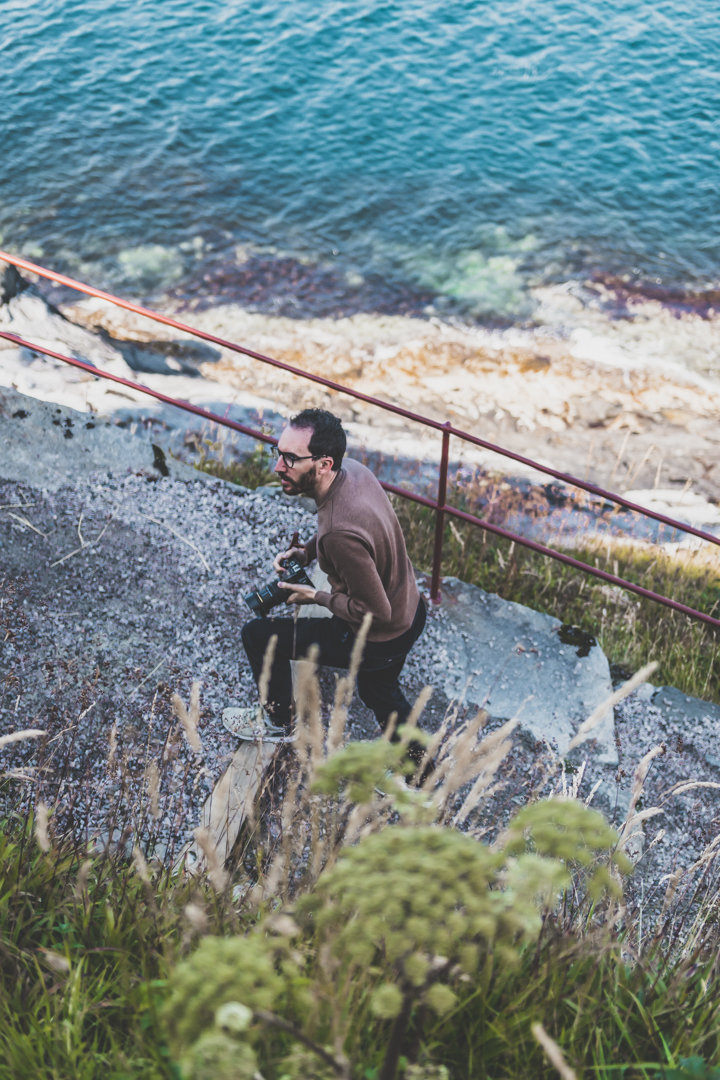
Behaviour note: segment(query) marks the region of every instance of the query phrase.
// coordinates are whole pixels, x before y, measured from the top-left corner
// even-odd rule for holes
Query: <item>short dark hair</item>
[[[297,429],[308,429],[313,432],[309,442],[309,452],[315,457],[331,457],[333,461],[333,471],[339,471],[347,445],[347,439],[340,420],[329,411],[315,408],[303,410],[291,418],[290,426]]]

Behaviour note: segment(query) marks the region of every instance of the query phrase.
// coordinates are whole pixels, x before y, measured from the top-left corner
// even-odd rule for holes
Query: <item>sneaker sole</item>
[[[239,731],[237,726],[231,721],[220,720],[224,729],[236,737],[241,737],[240,732],[242,728]],[[264,729],[263,737],[278,736],[283,737],[285,734],[285,729],[273,728]],[[243,738],[252,739],[257,737],[262,733],[258,731],[254,733],[248,732],[242,736]]]
[[[296,736],[282,735],[262,735],[240,734],[230,732],[240,741],[271,743],[291,743],[296,741]]]

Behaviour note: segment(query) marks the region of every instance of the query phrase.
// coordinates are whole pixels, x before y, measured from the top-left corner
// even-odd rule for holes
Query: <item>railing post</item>
[[[437,604],[441,602],[439,585],[440,581],[445,515],[443,511],[446,503],[450,431],[444,430],[442,437],[442,446],[439,476],[432,572],[431,583],[431,601]],[[443,427],[447,429],[451,427],[449,420]]]

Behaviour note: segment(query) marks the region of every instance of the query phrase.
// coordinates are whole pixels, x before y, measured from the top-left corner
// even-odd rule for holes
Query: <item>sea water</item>
[[[720,10],[713,0],[402,0],[5,0],[0,5],[0,232],[4,246],[47,264],[136,294],[178,288],[217,256],[241,266],[249,254],[322,269],[327,301],[375,282],[368,305],[381,306],[382,293],[416,297],[414,310],[454,311],[466,319],[524,321],[534,316],[533,289],[542,284],[602,278],[697,294],[717,286],[720,263],[720,207],[718,184],[720,80]]]

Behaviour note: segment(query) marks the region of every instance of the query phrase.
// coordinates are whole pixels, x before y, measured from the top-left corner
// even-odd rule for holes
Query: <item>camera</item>
[[[271,581],[243,598],[248,607],[258,616],[266,616],[270,610],[288,599],[288,592],[280,588],[278,581]],[[312,587],[313,584],[302,566],[292,557],[284,561],[285,574],[282,579],[283,583],[305,585]]]

